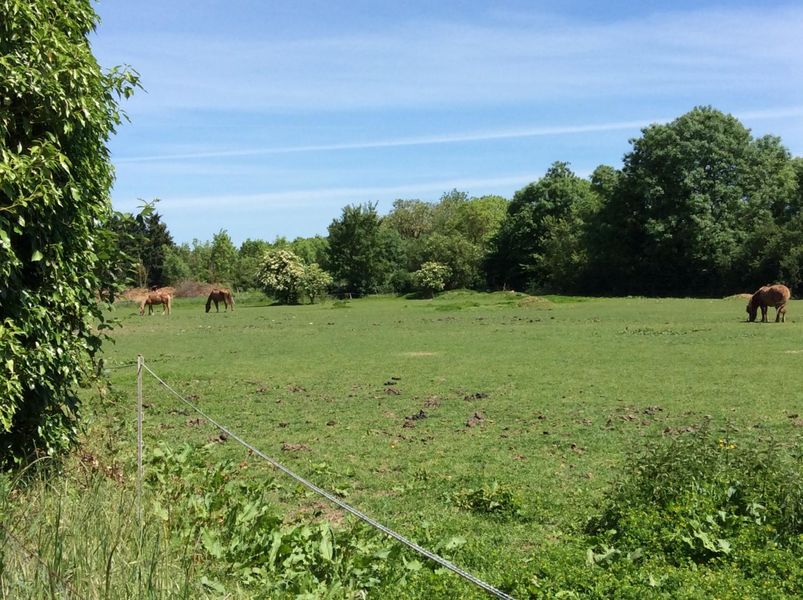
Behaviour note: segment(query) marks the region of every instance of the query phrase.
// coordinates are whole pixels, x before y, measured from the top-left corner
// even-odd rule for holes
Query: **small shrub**
[[[429,261],[422,264],[420,269],[412,274],[412,281],[414,286],[419,290],[433,297],[436,292],[440,292],[445,288],[447,280],[451,274],[451,270],[447,265],[433,261]]]
[[[458,508],[503,519],[524,518],[524,512],[521,502],[517,494],[509,487],[494,481],[477,489],[464,489],[450,496],[451,502]]]

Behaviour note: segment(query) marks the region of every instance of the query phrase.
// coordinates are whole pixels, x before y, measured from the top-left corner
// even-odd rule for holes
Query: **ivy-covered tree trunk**
[[[111,213],[109,195],[113,174],[106,143],[121,119],[116,100],[129,95],[137,84],[136,74],[125,70],[101,71],[86,40],[98,20],[89,0],[0,0],[0,463],[8,465],[36,452],[54,453],[67,447],[76,437],[78,412],[78,387],[89,376],[101,346],[104,317],[97,293],[108,285],[99,256],[108,256],[110,237],[101,229]]]

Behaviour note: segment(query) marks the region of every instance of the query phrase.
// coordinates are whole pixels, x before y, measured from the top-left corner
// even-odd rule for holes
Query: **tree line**
[[[80,412],[79,387],[100,379],[104,331],[114,325],[106,310],[121,285],[162,285],[186,279],[228,283],[239,289],[261,288],[286,303],[312,300],[327,292],[359,294],[416,290],[431,294],[443,289],[458,288],[612,294],[721,294],[777,280],[798,288],[803,264],[803,158],[793,158],[777,136],[754,137],[736,118],[709,107],[696,108],[670,123],[646,127],[625,156],[621,169],[600,165],[587,179],[574,174],[567,163],[555,162],[540,179],[516,192],[511,200],[497,196],[471,197],[460,191],[448,192],[436,203],[399,199],[387,215],[379,215],[374,204],[350,205],[329,225],[327,235],[293,240],[248,240],[237,248],[224,230],[210,241],[176,245],[152,202],[136,215],[113,212],[109,195],[114,176],[107,142],[126,118],[117,104],[139,86],[137,73],[127,68],[100,69],[87,40],[98,20],[90,0],[0,0],[0,242],[0,468],[67,449],[77,438]]]
[[[129,282],[143,285],[173,285],[185,279],[227,283],[238,289],[263,289],[282,301],[297,302],[329,292],[354,294],[423,292],[431,294],[444,289],[511,289],[533,292],[601,294],[719,295],[779,280],[795,288],[803,276],[803,159],[793,157],[776,136],[755,137],[734,117],[709,107],[698,107],[671,122],[648,126],[632,143],[620,169],[601,164],[587,179],[574,173],[567,162],[554,162],[540,179],[517,191],[511,200],[498,196],[471,197],[457,189],[444,194],[437,202],[397,199],[388,214],[380,215],[374,203],[347,205],[328,227],[328,235],[294,239],[246,240],[237,249],[225,229],[208,241],[176,245],[152,205],[142,216],[118,215],[112,226],[126,243],[124,250],[138,259],[127,274]]]

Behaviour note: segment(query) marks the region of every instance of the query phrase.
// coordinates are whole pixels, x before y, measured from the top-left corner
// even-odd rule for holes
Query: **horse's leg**
[[[776,318],[776,323],[779,322],[785,322],[785,315],[786,309],[785,305],[780,305],[782,306],[777,307]]]
[[[767,315],[768,310],[768,306],[767,305],[763,305],[761,306],[762,318],[762,322],[768,322]]]

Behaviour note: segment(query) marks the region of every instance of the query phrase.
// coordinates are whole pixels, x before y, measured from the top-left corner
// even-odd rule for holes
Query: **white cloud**
[[[222,158],[312,152],[327,152],[347,150],[356,150],[487,141],[548,136],[556,136],[640,129],[654,123],[668,122],[668,118],[653,118],[631,121],[621,121],[558,126],[524,127],[512,129],[461,132],[439,135],[407,137],[371,141],[308,145],[234,149],[228,150],[201,150],[170,154],[158,154],[115,158],[115,163],[120,164],[161,161],[180,161],[188,159]],[[776,108],[738,112],[735,116],[739,118],[756,120],[785,118],[803,115],[803,106]]]
[[[662,14],[638,20],[582,25],[552,21],[475,25],[420,21],[369,34],[296,40],[248,39],[216,39],[188,34],[137,34],[113,41],[140,72],[150,93],[134,98],[130,111],[193,109],[270,111],[283,110],[357,110],[370,108],[478,105],[638,96],[647,97],[712,90],[748,91],[759,85],[787,91],[800,88],[803,58],[799,45],[803,8],[769,9],[757,8],[732,11],[706,10]],[[100,35],[96,44],[102,51],[108,42]]]
[[[258,193],[205,195],[166,197],[161,200],[160,209],[174,213],[191,209],[214,208],[232,209],[285,208],[341,207],[344,203],[357,203],[417,196],[436,197],[452,189],[469,190],[483,190],[504,187],[522,187],[538,178],[530,174],[515,174],[493,178],[465,178],[430,181],[393,186],[321,188]],[[130,210],[142,202],[131,200],[120,203],[119,210]]]

